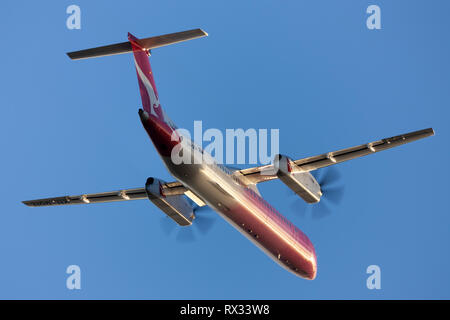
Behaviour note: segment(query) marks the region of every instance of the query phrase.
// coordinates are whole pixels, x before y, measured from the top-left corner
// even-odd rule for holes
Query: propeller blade
[[[332,167],[328,167],[318,182],[320,185],[320,186],[324,187],[335,182],[340,179],[341,176],[339,172],[336,168]]]
[[[319,181],[321,174],[320,175],[320,170],[315,170],[310,172],[317,181]]]
[[[194,229],[190,226],[183,226],[185,227],[180,227],[180,228],[177,234],[176,239],[177,242],[184,242],[182,243],[190,242],[194,242],[195,240],[195,236],[193,230]]]
[[[314,204],[313,205],[312,210],[313,208],[312,217],[312,218],[316,220],[321,219],[331,214],[331,209],[322,201],[318,202],[320,203]]]
[[[322,189],[323,192],[326,199],[335,204],[340,204],[341,200],[342,201],[344,194],[345,187],[343,186],[339,186],[335,187],[330,187]]]
[[[193,225],[196,226],[199,231],[204,235],[206,235],[210,230],[213,226],[215,222],[215,218],[213,218],[208,214],[210,213],[204,213],[207,211],[211,211],[211,208],[208,206],[203,206],[201,207],[197,206],[194,210],[195,217],[193,221]]]
[[[214,224],[215,223],[215,219],[213,218],[201,216],[196,216],[196,217],[194,220],[193,225],[197,227],[198,230],[204,235],[205,235],[210,231]]]
[[[176,242],[192,242],[196,240],[193,226],[178,227],[170,218],[164,216],[160,221],[163,232],[167,235],[170,235],[177,226],[178,231],[176,235]],[[193,219],[192,223],[199,232],[204,235],[208,233],[214,224],[216,219],[206,216],[202,213],[211,209],[207,206],[202,207],[196,206],[194,209],[195,218]]]
[[[162,217],[160,220],[161,227],[163,231],[167,236],[171,234],[172,233],[176,226],[175,222],[170,219],[170,218],[166,216],[167,217]]]
[[[197,213],[201,213],[202,214],[206,211],[210,210],[212,209],[208,206],[207,205],[203,206],[198,206],[196,205],[193,210],[195,215],[197,215]]]
[[[305,218],[307,209],[307,206],[303,199],[299,198],[297,199],[295,199],[290,205],[291,210],[295,212],[297,214],[302,218]]]

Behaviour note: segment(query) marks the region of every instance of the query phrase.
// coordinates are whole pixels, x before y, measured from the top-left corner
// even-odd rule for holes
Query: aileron
[[[388,149],[421,139],[435,134],[433,130],[434,129],[430,128],[405,134],[383,139],[369,143],[324,154],[318,156],[310,157],[294,161],[295,165],[297,166],[297,170],[302,171],[311,171],[331,165],[360,157]]]

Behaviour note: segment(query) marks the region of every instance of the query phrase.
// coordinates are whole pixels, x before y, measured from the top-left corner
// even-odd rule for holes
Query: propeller
[[[168,236],[172,233],[176,226],[176,223],[166,215],[162,217],[161,216],[160,221],[161,227],[164,233]]]
[[[199,231],[204,235],[206,235],[211,229],[216,220],[209,215],[210,214],[205,214],[205,211],[211,211],[210,207],[205,205],[201,207],[197,206],[194,210],[194,215],[195,217],[193,221],[193,225],[196,226]]]
[[[331,214],[332,212],[330,205],[338,205],[342,201],[344,193],[344,185],[336,185],[342,176],[335,167],[328,167],[321,170],[312,172],[313,176],[315,177],[321,188],[322,192],[322,196],[320,202],[313,204],[307,204],[301,199],[296,199],[291,207],[303,217],[305,216],[308,208],[311,208],[312,212],[312,219],[321,219]]]
[[[194,212],[194,218],[191,226],[178,227],[176,223],[169,218],[168,216],[161,218],[161,226],[164,233],[168,236],[170,236],[175,228],[179,229],[178,230],[176,236],[176,241],[181,242],[192,242],[196,240],[196,236],[193,228],[197,229],[200,234],[205,235],[210,231],[214,224],[216,220],[208,215],[210,213],[204,214],[211,209],[207,206],[200,207],[195,205]]]
[[[196,239],[194,232],[194,231],[191,226],[186,226],[188,227],[180,227],[179,231],[177,232],[176,239],[177,242],[187,243],[194,242]]]
[[[335,204],[339,204],[343,198],[344,186],[332,186],[336,183],[341,179],[341,175],[338,170],[334,167],[326,167],[328,168],[321,170],[325,172],[322,175],[320,171],[315,174],[317,175],[316,179],[321,187],[322,192],[325,199],[330,201]]]

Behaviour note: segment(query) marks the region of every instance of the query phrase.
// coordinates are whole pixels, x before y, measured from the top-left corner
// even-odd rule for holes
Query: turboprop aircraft
[[[310,173],[315,170],[402,145],[435,134],[431,128],[404,134],[344,149],[302,159],[294,160],[284,155],[276,155],[272,164],[239,170],[230,168],[216,162],[214,158],[189,139],[177,133],[177,128],[162,109],[149,60],[152,49],[179,42],[207,36],[201,28],[187,31],[140,39],[128,33],[128,41],[90,49],[68,53],[69,57],[74,60],[133,52],[142,103],[142,107],[139,111],[140,120],[167,169],[175,179],[169,182],[153,177],[148,178],[143,188],[126,189],[110,192],[58,197],[23,201],[28,206],[47,206],[81,204],[148,199],[177,224],[185,229],[196,223],[196,210],[200,207],[209,206],[281,266],[298,276],[307,279],[315,279],[317,272],[317,264],[315,248],[307,236],[266,201],[257,190],[256,185],[263,182],[278,179],[308,204],[317,204],[327,193],[327,189]],[[192,161],[188,163],[174,164],[171,155],[175,147]]]

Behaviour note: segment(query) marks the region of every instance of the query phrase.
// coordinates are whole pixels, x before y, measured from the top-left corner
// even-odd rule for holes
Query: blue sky
[[[75,299],[84,298],[215,299],[311,299],[450,298],[450,213],[447,205],[449,173],[448,161],[450,82],[448,1],[282,1],[179,1],[76,1],[48,2],[3,1],[0,16],[2,35],[1,109],[1,136],[2,208],[0,216],[0,298],[40,298]],[[27,208],[19,201],[34,198],[105,191],[143,186],[148,176],[171,180],[141,125],[137,113],[140,100],[132,57],[126,55],[74,62],[66,57],[65,52],[126,40],[127,31],[143,37],[179,31],[199,27],[211,34],[208,38],[154,50],[151,61],[162,105],[178,127],[192,128],[194,120],[201,120],[206,128],[280,128],[280,151],[297,159],[433,126],[436,136],[392,150],[338,165],[345,188],[345,198],[326,218],[315,220],[291,210],[292,201],[281,181],[262,184],[259,189],[268,200],[311,238],[318,254],[318,275],[315,281],[301,280],[278,266],[218,216],[209,235],[197,235],[195,242],[178,243],[174,233],[167,237],[160,224],[162,213],[149,201],[46,208]],[[372,3],[381,6],[382,30],[367,30],[365,9]],[[65,9],[71,4],[79,4],[82,14],[81,30],[67,30]],[[66,289],[66,266],[79,264],[82,274],[82,290]],[[381,290],[366,289],[366,268],[373,263],[381,267]]]

